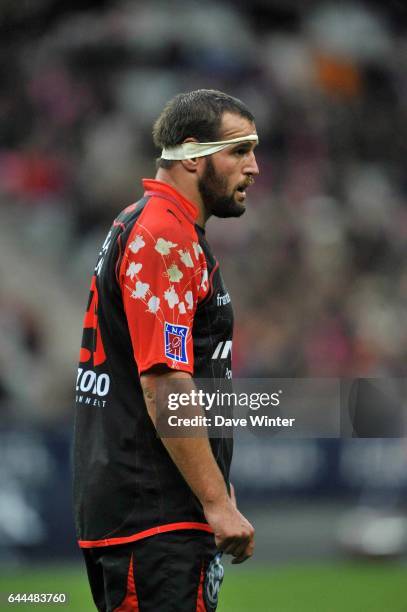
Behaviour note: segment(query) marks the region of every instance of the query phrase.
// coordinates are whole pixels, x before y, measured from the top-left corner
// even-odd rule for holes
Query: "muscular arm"
[[[203,427],[200,437],[167,437],[161,439],[168,453],[189,486],[201,503],[208,522],[214,531],[216,544],[219,549],[234,556],[233,563],[241,563],[253,554],[254,542],[254,529],[244,516],[238,511],[234,502],[229,496],[223,476],[214,458],[206,432]],[[193,378],[187,373],[167,370],[163,373],[146,373],[140,377],[147,409],[151,419],[155,426],[160,409],[156,402],[160,400],[160,395],[157,391],[160,385],[165,385],[173,392],[186,392],[195,389]],[[191,405],[186,408],[188,417],[202,414],[200,407]]]

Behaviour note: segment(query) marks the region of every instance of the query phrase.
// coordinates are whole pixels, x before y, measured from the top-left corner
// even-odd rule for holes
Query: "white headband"
[[[211,142],[185,142],[175,147],[164,149],[162,151],[161,158],[168,160],[183,160],[210,155],[223,149],[232,144],[251,141],[258,142],[258,135],[256,134],[247,135],[228,140]]]

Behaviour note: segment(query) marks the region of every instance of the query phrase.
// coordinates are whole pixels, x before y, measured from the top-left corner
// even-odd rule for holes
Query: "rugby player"
[[[100,250],[92,280],[84,326],[77,381],[74,457],[74,503],[78,541],[84,555],[95,606],[102,611],[186,612],[215,610],[223,570],[220,559],[221,553],[232,554],[234,564],[243,562],[254,553],[254,528],[239,511],[229,479],[232,450],[231,438],[185,437],[158,437],[156,427],[160,401],[158,389],[164,383],[171,391],[196,389],[194,380],[205,378],[217,381],[231,378],[232,306],[217,263],[205,237],[205,223],[210,216],[239,217],[245,212],[246,190],[258,173],[254,149],[258,141],[253,115],[241,101],[216,90],[199,90],[175,96],[165,107],[153,128],[154,143],[162,150],[155,179],[145,179],[143,199],[123,210],[115,219]]]

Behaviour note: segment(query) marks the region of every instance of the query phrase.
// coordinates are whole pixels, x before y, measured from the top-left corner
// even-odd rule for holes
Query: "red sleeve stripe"
[[[137,541],[141,539],[162,533],[178,530],[185,530],[183,529],[191,530],[195,529],[212,533],[213,531],[211,527],[207,523],[189,522],[180,522],[178,523],[172,523],[160,526],[158,526],[145,530],[129,536],[96,540],[79,540],[78,543],[81,548],[91,548],[124,544]]]

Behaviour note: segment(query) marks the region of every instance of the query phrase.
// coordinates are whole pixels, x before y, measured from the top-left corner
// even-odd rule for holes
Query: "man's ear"
[[[192,158],[185,160],[181,160],[181,162],[186,170],[189,172],[196,172],[198,167],[199,162],[199,158]],[[183,141],[183,143],[192,142],[197,142],[199,141],[195,138],[189,137]]]
[[[180,160],[185,169],[189,172],[196,172],[198,168],[199,158],[191,158],[193,159],[181,160]]]

